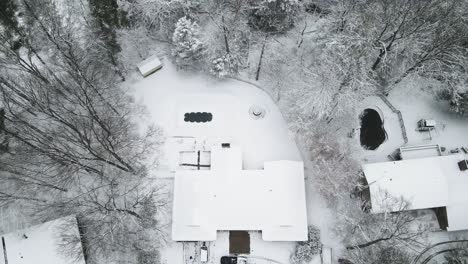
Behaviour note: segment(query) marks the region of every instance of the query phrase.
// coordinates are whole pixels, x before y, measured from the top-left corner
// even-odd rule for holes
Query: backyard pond
[[[366,108],[360,116],[361,127],[360,128],[360,142],[362,146],[366,149],[371,150],[376,150],[387,138],[387,134],[385,130],[383,120],[378,111],[374,110],[376,109]]]

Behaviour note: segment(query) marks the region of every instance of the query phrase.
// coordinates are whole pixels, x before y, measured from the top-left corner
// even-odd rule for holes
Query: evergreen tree
[[[0,33],[5,34],[8,40],[11,41],[11,47],[16,50],[21,46],[20,41],[17,35],[18,29],[18,23],[16,18],[17,6],[14,0],[2,0],[0,3]]]
[[[214,59],[212,62],[212,67],[210,71],[211,73],[219,78],[231,76],[235,76],[238,74],[239,68],[239,63],[240,65],[239,59],[235,55],[230,53],[227,53],[222,56]]]
[[[88,0],[89,2],[91,13],[95,20],[97,28],[97,32],[100,37],[102,37],[106,44],[108,54],[110,61],[116,68],[117,73],[124,79],[122,74],[118,68],[117,55],[121,50],[120,46],[117,40],[116,29],[124,27],[128,25],[128,21],[126,15],[126,13],[120,10],[116,0]]]
[[[172,39],[174,45],[173,52],[177,64],[182,67],[193,66],[198,63],[202,56],[204,48],[204,43],[198,38],[199,32],[197,23],[186,17],[182,17],[177,21],[175,29]]]

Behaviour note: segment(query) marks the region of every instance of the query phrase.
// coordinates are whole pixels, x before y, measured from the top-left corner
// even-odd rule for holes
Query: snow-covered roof
[[[211,241],[216,240],[218,230],[261,230],[263,239],[269,241],[300,241],[307,240],[307,221],[303,162],[282,160],[265,162],[263,170],[242,170],[242,153],[240,147],[223,148],[219,146],[211,149],[211,170],[183,170],[177,171],[175,177],[172,228],[172,239],[178,241]]]
[[[137,67],[142,75],[145,77],[158,70],[162,68],[162,63],[156,55],[154,55],[146,59],[137,65]]]
[[[457,155],[440,156],[434,157],[368,164],[363,166],[364,173],[370,187],[372,210],[375,212],[394,211],[398,211],[398,208],[389,208],[387,203],[384,201],[388,196],[396,198],[402,197],[410,203],[410,209],[422,209],[438,207],[447,207],[448,230],[452,231],[468,229],[468,195],[465,194],[468,187],[468,171],[459,171],[458,162],[466,158],[463,154]]]
[[[79,236],[77,223],[75,216],[69,216],[24,229],[15,231],[7,234],[1,235],[4,246],[0,246],[0,264],[86,264],[83,257],[80,258],[68,256],[60,246],[61,236],[64,232],[67,237],[74,236]],[[81,244],[77,245],[81,251]]]
[[[428,127],[435,127],[436,125],[436,121],[431,119],[426,119],[425,121],[425,125]]]
[[[430,157],[441,156],[441,152],[440,147],[438,144],[432,144],[430,145],[406,146],[400,148],[400,153],[401,159],[405,160],[410,159],[416,159]]]

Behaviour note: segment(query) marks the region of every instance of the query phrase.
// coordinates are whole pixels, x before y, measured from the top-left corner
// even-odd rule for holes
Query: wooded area
[[[182,70],[207,73],[219,78],[241,78],[258,82],[279,104],[292,130],[307,153],[313,167],[308,176],[337,216],[337,231],[347,248],[342,257],[356,263],[408,263],[417,250],[424,246],[424,238],[430,227],[415,223],[416,216],[412,214],[371,215],[365,212],[366,203],[357,194],[365,188],[360,167],[347,149],[333,134],[364,97],[371,95],[386,95],[403,80],[416,76],[430,80],[438,89],[440,97],[447,101],[447,108],[458,114],[468,114],[468,0],[416,0],[257,0],[211,1],[167,0],[155,1],[133,0],[92,0],[84,1],[62,0],[2,0],[0,7],[0,206],[23,208],[32,221],[44,221],[75,213],[82,228],[89,263],[109,263],[106,258],[121,263],[159,263],[158,245],[166,240],[156,216],[168,200],[161,188],[149,184],[148,169],[157,163],[152,154],[157,153],[164,139],[162,130],[155,126],[139,127],[137,120],[144,116],[144,111],[127,92],[125,82],[137,63],[157,50],[165,54]],[[405,207],[408,202],[389,198],[389,202]],[[69,243],[75,243],[77,238],[69,238]]]

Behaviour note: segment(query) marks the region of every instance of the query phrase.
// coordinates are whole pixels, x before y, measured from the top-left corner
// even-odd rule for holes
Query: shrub
[[[218,58],[215,58],[212,62],[212,66],[210,71],[211,73],[219,78],[227,77],[232,76],[236,76],[238,73],[239,64],[239,60],[233,55],[229,53],[228,53]]]
[[[322,249],[322,244],[320,240],[320,230],[313,226],[309,226],[308,231],[308,241],[302,241],[297,243],[294,254],[292,255],[291,260],[293,264],[302,264],[309,263],[315,255],[321,253]]]

